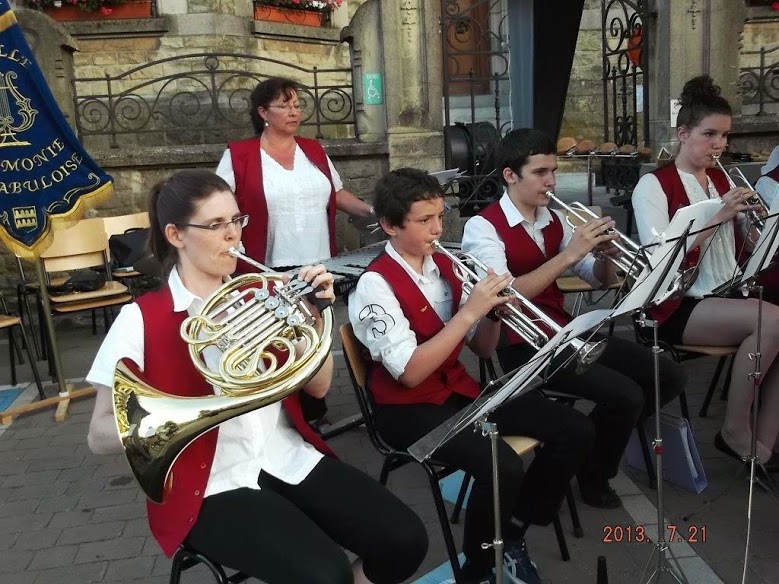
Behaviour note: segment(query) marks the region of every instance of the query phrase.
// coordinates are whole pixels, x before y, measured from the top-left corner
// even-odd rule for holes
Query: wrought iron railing
[[[453,182],[450,189],[459,196],[460,216],[472,216],[501,195],[502,185],[495,169],[494,150],[502,136],[511,129],[511,112],[507,111],[510,92],[509,47],[507,29],[507,14],[502,0],[473,0],[466,3],[459,0],[441,0],[442,27],[444,122],[446,163],[448,168],[458,167],[464,174]]]
[[[750,56],[758,56],[757,66],[741,66],[740,70],[739,83],[743,105],[758,105],[757,115],[766,114],[766,104],[779,104],[779,57],[779,44],[771,48],[762,47],[756,51],[741,51],[742,60],[750,61]]]
[[[647,98],[649,94],[648,56],[647,35],[645,31],[646,15],[645,3],[641,0],[602,0],[602,39],[604,118],[604,140],[621,145],[631,144],[637,146],[648,139],[649,122]]]
[[[293,78],[301,84],[299,98],[303,109],[300,133],[320,138],[349,138],[358,136],[356,122],[352,71],[348,68],[304,68],[274,59],[235,53],[197,53],[157,60],[114,75],[74,79],[75,123],[80,139],[107,140],[112,148],[146,145],[173,145],[217,143],[254,134],[249,117],[250,94],[257,83],[271,76],[281,75]]]

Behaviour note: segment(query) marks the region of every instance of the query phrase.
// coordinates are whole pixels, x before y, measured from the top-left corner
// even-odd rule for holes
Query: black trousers
[[[364,473],[344,463],[325,457],[299,485],[290,485],[264,472],[259,477],[260,491],[244,488],[209,496],[205,499],[197,520],[187,539],[189,544],[215,561],[248,574],[270,584],[351,584],[353,580],[351,565],[342,546],[363,559],[365,575],[376,584],[395,584],[413,576],[427,553],[427,532],[421,520],[400,500]]]
[[[608,345],[598,362],[579,376],[569,370],[558,371],[545,386],[547,390],[568,393],[594,402],[595,406],[590,415],[596,433],[595,444],[579,474],[580,483],[586,483],[588,487],[603,487],[606,481],[616,475],[620,461],[633,429],[639,421],[655,412],[653,355],[651,349],[621,338],[596,336],[599,340],[607,337]],[[683,368],[673,361],[660,356],[660,377],[661,404],[665,404],[677,397],[684,387],[686,379]],[[510,371],[528,361],[537,352],[526,343],[499,349],[497,353],[503,371]]]
[[[542,525],[550,523],[558,510],[570,481],[582,463],[594,440],[594,433],[590,423],[584,415],[574,409],[547,399],[537,392],[530,392],[500,407],[491,417],[502,435],[522,435],[532,437],[544,442],[526,473],[521,459],[506,443],[499,442],[499,485],[501,500],[501,519],[505,537],[511,538],[510,518],[512,514],[522,521]],[[494,551],[481,549],[481,544],[495,538],[492,505],[492,476],[490,439],[465,429],[433,454],[433,458],[460,468],[473,476],[474,482],[465,515],[463,551],[473,574],[487,573],[494,559]],[[378,406],[376,414],[377,430],[388,443],[398,449],[405,449],[467,405],[470,400],[454,393],[443,405],[421,404]]]

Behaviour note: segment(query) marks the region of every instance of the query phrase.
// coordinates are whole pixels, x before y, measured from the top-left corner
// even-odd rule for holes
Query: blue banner
[[[48,245],[51,239],[52,222],[60,220],[71,223],[79,219],[86,207],[99,203],[112,195],[112,180],[91,158],[80,143],[56,103],[7,0],[0,0],[0,238],[14,254],[36,258]]]

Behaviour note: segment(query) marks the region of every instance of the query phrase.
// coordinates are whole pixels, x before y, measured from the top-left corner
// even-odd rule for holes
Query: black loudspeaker
[[[457,168],[469,175],[487,175],[495,169],[495,149],[500,139],[499,133],[493,124],[489,122],[478,122],[467,124],[457,122],[453,125],[447,126],[444,130],[446,160],[448,168]]]

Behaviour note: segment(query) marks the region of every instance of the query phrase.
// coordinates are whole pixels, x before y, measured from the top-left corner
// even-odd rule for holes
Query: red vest
[[[242,212],[250,215],[249,224],[243,229],[242,238],[247,256],[261,263],[266,262],[268,225],[268,211],[263,182],[260,151],[260,136],[227,144],[231,154],[235,182],[235,193],[238,206]],[[296,142],[304,154],[327,178],[331,186],[331,191],[327,209],[327,218],[330,240],[330,256],[335,256],[337,252],[335,237],[336,195],[325,151],[317,140],[295,137]],[[238,273],[253,272],[257,270],[239,260]]]
[[[169,288],[165,287],[160,290],[146,294],[137,299],[144,320],[144,370],[141,377],[160,391],[174,395],[193,397],[213,394],[213,388],[196,370],[190,359],[187,345],[180,339],[179,332],[181,324],[188,315],[186,311],[173,312],[173,300]],[[163,505],[147,501],[148,520],[151,530],[166,555],[170,557],[184,540],[197,519],[210,473],[216,447],[218,428],[214,428],[198,438],[184,449],[174,463],[167,480],[170,490],[166,492]],[[319,450],[328,455],[333,453],[304,420],[298,395],[294,394],[283,401],[288,416],[302,436]]]
[[[557,214],[550,210],[552,220],[542,231],[544,238],[545,249],[551,256],[546,256],[521,224],[511,227],[498,201],[488,206],[479,214],[493,225],[498,235],[505,243],[508,270],[512,275],[519,276],[527,274],[539,268],[557,253],[563,240],[564,230]],[[564,310],[564,297],[556,282],[553,282],[533,298],[528,299],[558,324],[565,327],[573,318]],[[521,337],[504,325],[503,327],[511,345],[526,342]],[[555,333],[547,327],[538,323],[551,337]]]
[[[778,183],[779,183],[779,166],[778,166],[764,175],[762,175],[772,179]]]
[[[668,215],[670,220],[681,207],[689,206],[690,202],[674,163],[661,167],[652,172],[658,180],[662,189],[668,200]],[[682,298],[673,298],[666,301],[650,310],[651,317],[659,323],[666,321],[678,308],[682,302]],[[730,190],[730,184],[724,172],[715,168],[707,168],[706,173],[721,197]],[[700,248],[696,248],[690,250],[684,259],[680,269],[685,269],[696,266],[699,260]]]
[[[416,387],[408,388],[394,378],[381,363],[373,362],[369,374],[369,388],[376,404],[409,404],[422,403],[443,404],[453,392],[474,398],[481,393],[478,384],[467,372],[458,359],[464,343],[463,339],[438,369]],[[365,270],[380,274],[390,284],[404,314],[407,319],[419,345],[438,334],[445,326],[420,289],[400,264],[387,254],[382,252]],[[451,261],[439,252],[432,255],[441,275],[450,285],[452,292],[452,314],[456,313],[460,303],[462,283],[454,273]]]

